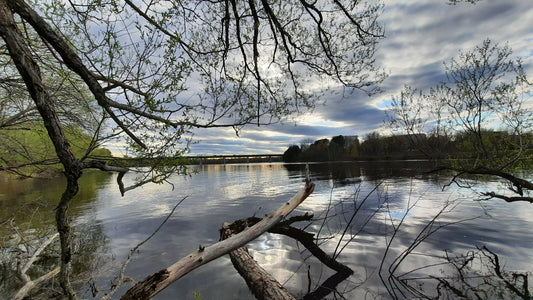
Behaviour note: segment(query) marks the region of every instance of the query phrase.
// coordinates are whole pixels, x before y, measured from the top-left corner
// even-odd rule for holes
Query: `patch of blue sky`
[[[393,102],[393,100],[391,99],[382,99],[380,102],[376,102],[375,104],[377,108],[383,109],[387,109],[391,107]]]
[[[402,211],[394,212],[390,212],[389,214],[390,218],[397,219],[403,219],[408,216],[409,216],[409,214],[407,210],[400,210]]]

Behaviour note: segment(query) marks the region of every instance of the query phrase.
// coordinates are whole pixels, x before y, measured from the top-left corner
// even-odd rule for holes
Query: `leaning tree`
[[[178,160],[188,149],[193,129],[227,127],[237,130],[248,124],[266,125],[276,122],[289,115],[306,111],[317,104],[322,92],[333,87],[362,90],[370,94],[378,91],[377,85],[385,75],[374,63],[376,44],[383,35],[383,29],[377,21],[382,6],[358,1],[237,1],[233,0],[215,1],[76,1],[0,0],[0,35],[3,41],[1,57],[16,67],[19,84],[23,82],[31,103],[11,112],[14,117],[28,109],[38,112],[67,178],[67,185],[56,209],[56,221],[61,243],[61,265],[60,282],[65,293],[71,298],[76,297],[68,280],[71,255],[67,208],[78,191],[78,181],[84,169],[91,168],[124,173],[128,168],[114,167],[101,160],[75,157],[64,129],[64,119],[59,112],[54,87],[43,76],[51,73],[66,85],[78,86],[87,91],[89,102],[104,111],[100,123],[95,129],[94,138],[105,136],[124,140],[128,143],[130,151],[139,157],[169,159],[147,160],[154,163],[147,174],[126,187],[119,175],[119,187],[122,192],[148,182],[164,182],[172,172],[185,172]],[[74,113],[80,101],[70,101],[64,109]]]

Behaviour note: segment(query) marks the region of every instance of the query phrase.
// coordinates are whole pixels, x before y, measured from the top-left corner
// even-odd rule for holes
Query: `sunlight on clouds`
[[[338,128],[347,126],[349,124],[345,122],[325,119],[320,115],[307,115],[298,120],[298,124],[300,125],[311,126],[319,126],[333,128]]]
[[[381,99],[377,101],[376,102],[376,106],[377,108],[386,110],[392,106],[393,100],[388,98],[386,99]]]

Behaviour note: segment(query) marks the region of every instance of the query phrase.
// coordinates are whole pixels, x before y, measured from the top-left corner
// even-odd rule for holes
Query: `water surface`
[[[470,189],[460,189],[453,185],[443,190],[450,177],[426,172],[432,168],[431,163],[422,161],[390,162],[319,164],[309,164],[311,178],[316,185],[315,191],[293,214],[313,213],[314,221],[294,224],[315,234],[323,250],[353,269],[355,273],[337,286],[338,293],[349,299],[364,297],[390,298],[379,276],[380,270],[386,279],[389,265],[412,244],[423,229],[441,212],[431,228],[440,229],[425,238],[394,272],[420,278],[442,270],[422,267],[441,261],[444,255],[462,254],[485,245],[499,255],[508,270],[532,271],[533,267],[530,250],[533,246],[533,206],[523,203],[507,203],[498,200],[475,201],[479,197]],[[275,210],[304,186],[305,164],[267,164],[207,165],[195,166],[197,173],[189,177],[175,176],[171,179],[172,185],[146,185],[121,196],[116,185],[116,175],[94,172],[84,173],[80,191],[69,210],[76,236],[75,245],[76,257],[74,282],[82,298],[100,297],[109,290],[109,285],[132,248],[152,234],[179,201],[186,197],[160,231],[134,254],[125,275],[137,280],[168,266],[199,247],[218,242],[218,229],[224,223],[254,215],[260,217]],[[252,256],[294,294],[301,296],[314,289],[334,273],[314,258],[298,243],[288,237],[266,233],[248,245]],[[63,188],[63,180],[53,180],[26,180],[0,183],[0,221],[8,220],[23,232],[53,232],[53,208]],[[229,257],[225,256],[190,273],[158,295],[155,299],[194,299],[194,293],[199,293],[202,299],[254,299],[244,281],[232,267]],[[1,228],[4,242],[12,240],[13,226],[5,222]],[[482,182],[478,188],[504,188],[496,182]],[[433,286],[427,279],[420,279],[428,292]],[[133,180],[134,174],[128,174],[124,180]]]

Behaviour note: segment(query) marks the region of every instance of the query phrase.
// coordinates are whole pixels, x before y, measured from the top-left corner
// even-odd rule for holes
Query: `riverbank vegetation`
[[[18,177],[44,177],[59,176],[63,169],[57,156],[53,145],[48,136],[45,128],[42,122],[26,122],[23,127],[10,128],[9,130],[0,130],[0,139],[2,142],[0,145],[0,158],[2,161],[0,170]],[[82,131],[74,125],[65,126],[65,136],[71,141],[73,154],[79,159],[86,157],[89,159],[104,159],[108,160],[112,159],[111,153],[108,149],[101,147],[95,147],[92,136]]]
[[[506,45],[499,45],[486,38],[479,46],[467,51],[460,51],[458,56],[444,63],[445,81],[425,91],[406,86],[399,96],[393,98],[389,108],[389,125],[402,132],[416,141],[417,148],[427,156],[445,154],[452,146],[458,150],[455,158],[468,158],[457,163],[440,165],[438,169],[452,172],[451,182],[460,186],[471,187],[477,176],[487,176],[497,178],[506,182],[501,189],[481,192],[482,199],[499,199],[509,202],[520,201],[533,202],[533,181],[518,172],[531,160],[533,142],[532,138],[533,112],[531,105],[531,85],[523,68],[521,60],[512,56],[512,49]],[[496,132],[495,128],[502,128]],[[426,136],[430,138],[419,138]]]
[[[298,145],[291,145],[284,153],[283,158],[284,162],[313,162],[336,161],[374,160],[433,159],[437,160],[450,159],[475,159],[479,157],[479,152],[475,147],[478,137],[468,132],[462,132],[452,136],[437,136],[420,133],[416,135],[381,135],[375,131],[365,136],[362,142],[355,136],[346,137],[341,135],[326,139],[317,140],[312,143],[302,143]],[[483,130],[481,134],[487,151],[499,156],[516,156],[519,152],[522,159],[533,159],[533,133],[518,135],[505,131]]]
[[[533,111],[530,106],[531,97],[530,84],[524,71],[520,59],[512,58],[512,50],[507,46],[498,45],[487,39],[473,49],[461,52],[454,58],[444,64],[444,70],[447,80],[425,91],[406,86],[399,96],[392,99],[388,108],[388,126],[402,134],[387,136],[381,136],[376,132],[368,134],[362,143],[355,137],[346,138],[342,136],[319,140],[309,145],[290,146],[284,154],[284,161],[325,161],[367,159],[437,159],[435,170],[452,171],[451,182],[461,186],[471,187],[476,176],[489,176],[505,180],[507,184],[503,190],[486,191],[481,194],[484,199],[500,199],[508,202],[519,201],[533,202],[533,183],[517,172],[530,165],[533,153]]]

